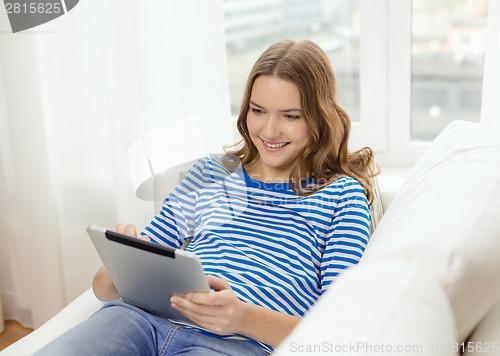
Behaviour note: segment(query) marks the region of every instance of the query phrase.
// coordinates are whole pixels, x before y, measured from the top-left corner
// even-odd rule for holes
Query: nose
[[[276,115],[269,115],[268,119],[264,128],[264,133],[266,138],[269,139],[277,138],[280,136],[281,132],[281,124],[278,116]]]

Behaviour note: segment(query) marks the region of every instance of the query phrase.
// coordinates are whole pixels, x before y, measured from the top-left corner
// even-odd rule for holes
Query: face
[[[258,76],[255,81],[252,89],[247,116],[247,125],[250,136],[259,153],[259,159],[256,165],[249,172],[254,179],[273,181],[287,181],[293,165],[298,155],[309,141],[309,131],[304,118],[301,105],[301,96],[298,87],[292,82],[272,76]]]

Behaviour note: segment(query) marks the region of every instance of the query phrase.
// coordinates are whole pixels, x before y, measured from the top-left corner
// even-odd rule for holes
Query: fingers
[[[172,307],[180,312],[199,325],[209,330],[218,334],[227,334],[236,331],[238,323],[241,318],[241,304],[233,290],[229,288],[224,290],[205,293],[190,293],[184,297],[176,296],[172,296],[170,300]]]
[[[181,297],[176,297],[174,296],[170,298],[171,306],[185,314],[191,316],[198,315],[198,317],[207,316],[211,317],[216,316],[219,312],[219,308],[213,305],[205,304],[199,304],[194,301],[186,299]]]
[[[190,309],[194,306],[187,307],[182,304],[173,304],[172,302],[172,307],[177,310],[184,315],[189,319],[195,323],[213,332],[218,333],[218,320],[221,313],[214,308],[204,308],[199,306],[195,306],[196,310]]]
[[[139,239],[141,240],[150,242],[151,240],[148,236],[142,235],[137,236],[137,230],[135,226],[131,224],[127,224],[127,225],[119,223],[120,224],[117,224],[115,228],[116,232],[130,237]]]
[[[125,229],[126,225],[121,223],[117,223],[119,224],[116,224],[115,229],[116,232],[124,235],[125,233]]]
[[[201,305],[215,306],[219,305],[223,305],[227,303],[225,296],[220,293],[208,292],[210,293],[190,293],[184,297],[185,299],[193,303]]]
[[[232,294],[232,290],[229,284],[226,280],[212,276],[208,275],[207,274],[206,278],[209,285],[216,293],[212,292],[208,293],[190,293],[185,296],[186,299],[196,304],[209,305],[215,306],[216,305],[222,305],[226,304],[231,301]]]
[[[230,285],[229,284],[226,280],[212,276],[208,275],[209,276],[206,276],[207,281],[210,287],[216,291],[226,290],[227,289],[231,289]]]
[[[119,224],[116,225],[116,232],[127,236],[136,238],[137,236],[137,231],[135,226],[131,224],[127,224],[127,225],[119,223]]]
[[[237,298],[234,292],[227,281],[213,276],[206,276],[208,282],[210,287],[215,290],[214,292],[204,293],[188,293],[184,298],[189,301],[196,304],[200,305],[215,306],[219,306],[228,305],[234,303]]]

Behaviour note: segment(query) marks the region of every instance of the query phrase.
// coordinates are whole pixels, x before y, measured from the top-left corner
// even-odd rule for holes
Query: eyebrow
[[[287,113],[290,112],[302,112],[302,109],[296,108],[289,108],[287,109],[279,110],[279,112]],[[249,104],[250,104],[260,109],[265,109],[265,108],[259,105],[251,100],[250,99]]]

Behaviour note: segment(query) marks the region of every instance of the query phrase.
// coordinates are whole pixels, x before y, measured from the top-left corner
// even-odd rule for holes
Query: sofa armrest
[[[273,356],[292,356],[298,354],[319,354],[326,353],[346,355],[425,355],[458,356],[449,345],[453,345],[457,338],[452,311],[443,288],[433,276],[410,264],[385,262],[367,264],[362,262],[343,273],[306,315],[287,338],[280,344]]]
[[[31,333],[2,351],[2,356],[13,355],[27,355],[32,354],[66,331],[72,328],[89,317],[105,303],[101,301],[94,295],[92,288],[90,288],[79,296],[52,318]]]

